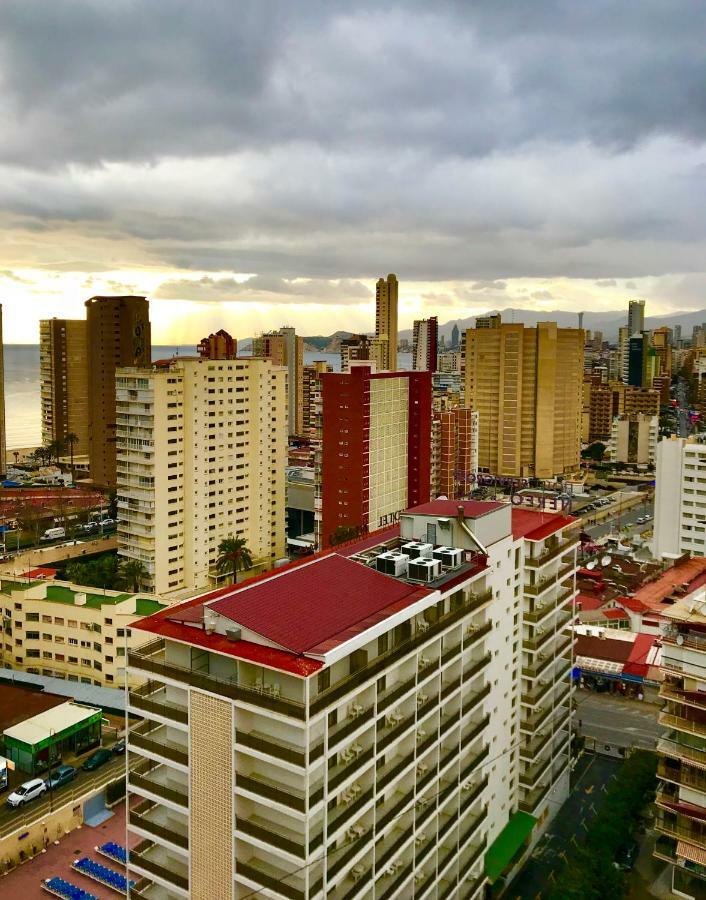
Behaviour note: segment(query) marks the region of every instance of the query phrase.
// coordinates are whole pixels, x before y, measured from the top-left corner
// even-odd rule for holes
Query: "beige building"
[[[467,330],[465,346],[465,404],[479,414],[479,470],[502,476],[548,478],[577,471],[580,465],[584,337],[581,329],[558,328],[554,322],[538,323],[537,328],[527,328],[520,324],[501,324],[497,322],[492,327]]]
[[[381,342],[378,364],[380,370],[397,371],[398,312],[398,284],[397,277],[393,274],[389,274],[386,280],[380,277],[376,284],[376,315],[375,336],[377,340]]]
[[[176,357],[163,367],[122,369],[117,372],[118,510],[118,546],[121,557],[141,560],[147,569],[149,589],[161,595],[207,587],[223,579],[214,569],[222,538],[243,537],[259,572],[285,556],[285,470],[287,450],[287,409],[286,370],[261,357],[221,360]]]
[[[659,435],[659,420],[657,416],[635,414],[618,416],[613,419],[611,430],[611,437],[608,447],[609,459],[613,462],[654,466],[656,458],[657,446]]]
[[[144,297],[130,296],[91,297],[86,303],[87,317],[88,409],[90,478],[97,487],[116,488],[116,439],[115,372],[118,367],[149,365],[151,361],[151,333],[148,302]]]
[[[4,375],[4,350],[2,326],[2,306],[0,303],[0,476],[5,474],[6,470],[6,458],[7,454],[6,437],[5,412]]]
[[[129,733],[128,828],[130,839],[129,877],[142,880],[141,897],[234,900],[255,894],[303,900],[442,898],[482,900],[490,885],[508,884],[535,847],[569,793],[574,600],[578,534],[572,519],[494,503],[435,501],[404,512],[395,530],[317,557],[229,591],[203,595],[143,620],[138,627],[153,640],[128,656],[130,675],[145,680],[144,692],[130,692],[129,711],[145,721]]]
[[[332,365],[324,360],[316,360],[311,364],[303,367],[302,378],[303,383],[302,398],[302,434],[309,437],[315,437],[317,428],[316,415],[316,405],[321,390],[320,375],[334,371]]]
[[[146,642],[142,632],[133,632],[130,627],[142,617],[151,615],[165,608],[154,596],[98,590],[66,582],[17,580],[4,578],[0,579],[0,602],[3,607],[2,665],[8,668],[99,686],[122,687],[124,683],[126,641],[130,650]]]
[[[275,366],[283,366],[287,368],[288,376],[287,390],[288,400],[288,429],[290,434],[302,435],[303,423],[303,367],[304,345],[303,338],[296,335],[295,329],[286,325],[277,331],[264,334],[253,341],[253,355],[270,359]]]
[[[87,324],[85,320],[52,319],[40,321],[40,383],[42,426],[42,440],[45,445],[56,441],[63,442],[68,434],[74,434],[78,438],[73,447],[74,455],[87,456],[89,443],[88,406],[88,357]]]

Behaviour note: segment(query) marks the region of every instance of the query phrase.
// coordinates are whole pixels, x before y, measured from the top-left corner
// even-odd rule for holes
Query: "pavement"
[[[578,761],[573,773],[571,793],[559,810],[553,822],[538,843],[526,864],[507,890],[504,896],[509,900],[545,900],[549,895],[560,872],[570,861],[572,853],[582,842],[591,821],[597,813],[603,793],[622,765],[623,760],[591,754],[584,754]]]
[[[86,855],[114,870],[124,872],[124,867],[95,853],[93,848],[111,840],[125,847],[126,836],[125,805],[124,801],[111,810],[116,814],[96,828],[84,825],[71,832],[59,841],[49,844],[46,850],[0,878],[0,897],[9,899],[34,900],[46,899],[49,895],[41,888],[41,881],[55,876],[59,876],[91,893],[100,900],[116,900],[117,895],[114,891],[71,869],[71,862]]]
[[[585,689],[576,691],[574,697],[578,708],[573,722],[577,732],[587,738],[593,738],[599,743],[610,744],[615,746],[654,749],[658,738],[664,733],[665,727],[658,724],[659,705],[653,703],[620,697],[605,693],[598,693]]]

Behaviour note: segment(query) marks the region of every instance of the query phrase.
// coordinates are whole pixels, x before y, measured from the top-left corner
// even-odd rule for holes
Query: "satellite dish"
[[[682,634],[677,635],[676,643],[680,646],[682,646],[684,642],[684,638]]]
[[[605,567],[611,563],[612,559],[611,555],[606,555],[601,558],[601,566]]]
[[[586,567],[588,570],[592,570],[596,568],[596,562],[597,561],[593,560],[588,563]]]

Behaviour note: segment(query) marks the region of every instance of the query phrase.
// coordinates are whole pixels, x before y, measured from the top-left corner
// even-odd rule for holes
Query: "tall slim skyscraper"
[[[372,373],[368,366],[359,363],[346,374],[334,373],[320,375],[321,397],[318,419],[318,439],[315,514],[318,547],[327,547],[353,536],[375,530],[394,520],[402,509],[429,500],[431,440],[431,372]]]
[[[454,351],[458,350],[459,344],[459,338],[460,334],[458,324],[454,324],[451,334],[451,345],[450,349]]]
[[[630,336],[640,332],[644,331],[645,311],[645,300],[630,300],[628,308],[628,328]]]
[[[629,377],[629,342],[631,334],[628,325],[620,326],[618,332],[619,364],[620,376],[623,383],[627,384]]]
[[[380,277],[376,284],[376,325],[375,336],[382,344],[380,356],[380,367],[387,371],[397,371],[398,314],[398,280],[394,274],[389,274],[386,280]]]
[[[503,324],[493,328],[469,329],[466,334],[465,404],[479,414],[479,469],[503,476],[548,478],[577,471],[580,465],[582,390],[584,347],[584,332],[578,329],[558,328],[555,322],[546,322],[527,329],[521,324]]]
[[[175,358],[161,367],[120,369],[117,374],[118,452],[118,546],[121,557],[141,560],[148,571],[146,586],[159,595],[206,587],[223,578],[215,569],[221,539],[243,537],[259,572],[285,556],[285,472],[287,441],[286,369],[273,366],[269,359],[253,358],[226,360]]]
[[[151,332],[148,301],[142,296],[97,296],[86,301],[87,321],[88,402],[90,477],[95,485],[107,488],[116,488],[116,446],[115,372],[118,367],[149,365],[151,360]]]
[[[7,470],[6,459],[7,454],[6,439],[5,410],[4,377],[4,352],[2,322],[2,304],[0,304],[0,476],[4,476]]]
[[[289,423],[288,428],[290,434],[301,434],[303,425],[302,417],[303,399],[303,338],[296,335],[295,329],[289,326],[284,326],[277,331],[266,333],[255,339],[253,346],[253,355],[271,359],[274,365],[287,367],[288,374],[288,409]]]
[[[320,382],[321,374],[334,371],[332,365],[324,360],[316,360],[311,364],[303,367],[303,392],[302,415],[302,434],[309,437],[316,437],[316,401],[321,389]]]
[[[52,319],[40,321],[40,382],[42,425],[42,440],[45,445],[54,442],[65,442],[67,435],[75,435],[77,439],[73,443],[73,454],[78,455],[87,455],[89,451],[88,394],[88,358],[87,325],[85,320]]]
[[[437,371],[438,350],[438,317],[432,317],[428,319],[414,321],[413,330],[413,368],[418,371],[429,371],[433,373]]]

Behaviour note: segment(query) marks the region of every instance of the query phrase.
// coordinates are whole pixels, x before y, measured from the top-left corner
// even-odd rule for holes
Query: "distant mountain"
[[[554,321],[561,327],[578,327],[578,313],[563,310],[541,311],[513,308],[493,311],[501,313],[503,322],[516,322],[531,327],[536,326],[537,322]],[[617,340],[619,326],[627,323],[627,309],[619,311],[585,312],[583,318],[583,327],[592,331],[601,330],[606,340]],[[646,316],[645,323],[646,330],[663,326],[672,327],[677,324],[681,324],[684,337],[690,337],[692,326],[706,322],[706,310],[676,312],[665,316],[654,317]],[[460,331],[474,327],[476,316],[472,316],[449,321],[439,326],[439,335],[444,336],[448,345],[453,327],[457,325]],[[399,332],[400,339],[412,339],[412,328]]]

